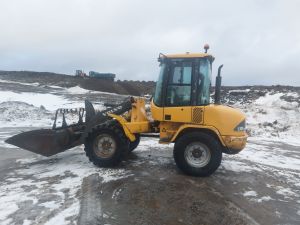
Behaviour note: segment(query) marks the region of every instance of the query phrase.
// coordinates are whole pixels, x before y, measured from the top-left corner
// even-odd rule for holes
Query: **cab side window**
[[[191,92],[192,70],[192,63],[190,62],[184,62],[180,61],[182,62],[176,62],[171,66],[168,80],[167,91],[166,102],[166,106],[187,106],[191,105]]]
[[[211,64],[208,59],[202,59],[200,62],[199,75],[199,79],[198,86],[199,90],[198,101],[198,105],[205,105],[209,104],[210,100],[210,96],[211,76]]]

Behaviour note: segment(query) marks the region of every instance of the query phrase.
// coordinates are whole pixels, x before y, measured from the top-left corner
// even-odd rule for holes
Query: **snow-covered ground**
[[[161,168],[161,174],[170,173],[177,174],[172,156],[172,145],[159,145],[155,139],[145,137],[136,151],[137,159],[131,159],[116,169],[96,168],[85,156],[81,146],[49,158],[35,155],[28,158],[17,160],[16,169],[7,174],[1,182],[0,191],[0,224],[20,224],[24,223],[31,224],[73,224],[78,217],[81,196],[80,191],[83,178],[93,174],[98,174],[104,183],[114,180],[121,180],[134,175],[136,171],[149,169],[149,175],[154,168]],[[209,181],[211,186],[222,191],[221,193],[231,199],[237,198],[239,203],[244,201],[248,208],[265,207],[271,205],[275,207],[277,211],[274,217],[280,219],[293,215],[290,219],[290,224],[296,224],[295,221],[300,218],[300,163],[300,154],[297,149],[290,146],[283,147],[278,143],[258,142],[250,139],[247,148],[238,155],[224,155],[222,165]],[[289,214],[285,214],[283,204],[289,204]],[[167,180],[165,176],[157,177],[160,181]],[[179,179],[190,179],[189,177]]]
[[[0,127],[31,127],[29,126],[38,127],[48,127],[52,125],[54,118],[55,110],[59,108],[80,108],[84,107],[84,100],[74,100],[69,96],[76,95],[83,96],[87,94],[103,94],[100,92],[86,90],[77,86],[70,88],[62,88],[54,86],[45,86],[51,89],[50,93],[38,93],[30,91],[26,92],[10,91],[4,91],[0,89]],[[102,102],[94,104],[95,110],[101,110],[105,109]],[[27,86],[37,86],[37,84],[24,84]],[[48,91],[47,88],[43,91]],[[74,122],[71,117],[71,122]]]
[[[83,178],[95,173],[100,173],[104,183],[111,180],[120,179],[131,175],[124,169],[107,169],[95,168],[82,153],[83,153],[82,147],[75,150],[69,151],[48,159],[44,157],[38,156],[31,158],[16,160],[20,167],[7,176],[5,180],[1,181],[0,192],[0,224],[20,224],[21,220],[17,222],[12,219],[17,214],[22,215],[26,220],[26,224],[38,224],[40,223],[49,225],[66,224],[75,219],[72,216],[76,218],[79,212],[79,201],[78,190],[80,189]],[[32,210],[38,211],[38,215],[31,220]],[[50,219],[45,221],[46,216]],[[23,225],[25,222],[23,219]]]
[[[224,184],[228,185],[223,194],[233,201],[237,199],[244,201],[244,207],[262,207],[274,209],[274,218],[282,223],[295,224],[300,219],[300,112],[299,93],[286,91],[285,92],[265,91],[265,95],[245,101],[235,101],[232,105],[244,111],[247,116],[247,125],[250,137],[246,149],[236,155],[224,155],[222,164],[218,171],[207,181],[218,190],[222,190]],[[47,158],[35,155],[31,155],[25,158],[16,160],[16,167],[0,177],[0,224],[75,224],[79,212],[81,183],[84,177],[96,173],[106,182],[117,179],[123,179],[129,176],[134,176],[132,168],[126,165],[116,169],[103,169],[94,167],[85,156],[81,147]],[[7,145],[3,141],[9,136],[17,132],[19,127],[48,127],[52,125],[53,113],[56,108],[63,107],[83,107],[83,101],[79,97],[74,100],[69,96],[96,94],[103,95],[78,87],[69,88],[49,87],[48,93],[20,92],[12,90],[0,90],[0,150],[17,149]],[[159,145],[155,139],[147,138],[142,140],[136,152],[138,159],[128,162],[136,168],[143,164],[143,169],[151,166],[174,165],[172,157],[172,145]],[[230,91],[227,97],[230,98],[230,94],[247,96],[251,89],[238,89]],[[39,84],[24,84],[24,85],[37,87]],[[105,107],[98,101],[99,109]],[[178,173],[172,169],[167,168],[173,173]],[[285,220],[288,216],[289,220]]]

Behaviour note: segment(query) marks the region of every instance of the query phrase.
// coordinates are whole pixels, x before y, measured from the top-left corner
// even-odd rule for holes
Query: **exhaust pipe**
[[[221,76],[221,70],[223,66],[223,64],[219,66],[218,70],[218,74],[216,78],[215,89],[215,104],[221,104],[220,101],[221,84],[222,77]]]

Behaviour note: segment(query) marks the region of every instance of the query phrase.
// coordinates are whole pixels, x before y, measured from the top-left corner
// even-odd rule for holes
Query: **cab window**
[[[163,86],[163,82],[164,74],[166,69],[166,65],[165,64],[161,64],[160,67],[160,71],[158,79],[156,85],[154,96],[153,101],[154,99],[154,103],[158,106],[161,106],[162,104],[162,96]]]
[[[210,95],[211,77],[211,62],[206,58],[200,60],[199,76],[198,85],[199,90],[198,99],[198,105],[208,105],[210,102]]]
[[[191,105],[191,92],[192,70],[192,63],[190,62],[178,61],[180,62],[173,62],[170,68],[170,73],[168,79],[167,91],[166,98],[166,106],[187,106]]]

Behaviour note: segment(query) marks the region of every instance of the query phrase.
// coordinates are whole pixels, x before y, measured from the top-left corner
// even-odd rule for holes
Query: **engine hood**
[[[240,123],[246,119],[246,117],[244,113],[238,109],[233,108],[228,106],[210,104],[212,105],[205,106],[204,109],[204,125],[211,126],[215,127],[220,133],[223,136],[232,135],[239,136],[243,136],[245,133],[245,131],[236,131],[235,129]]]

